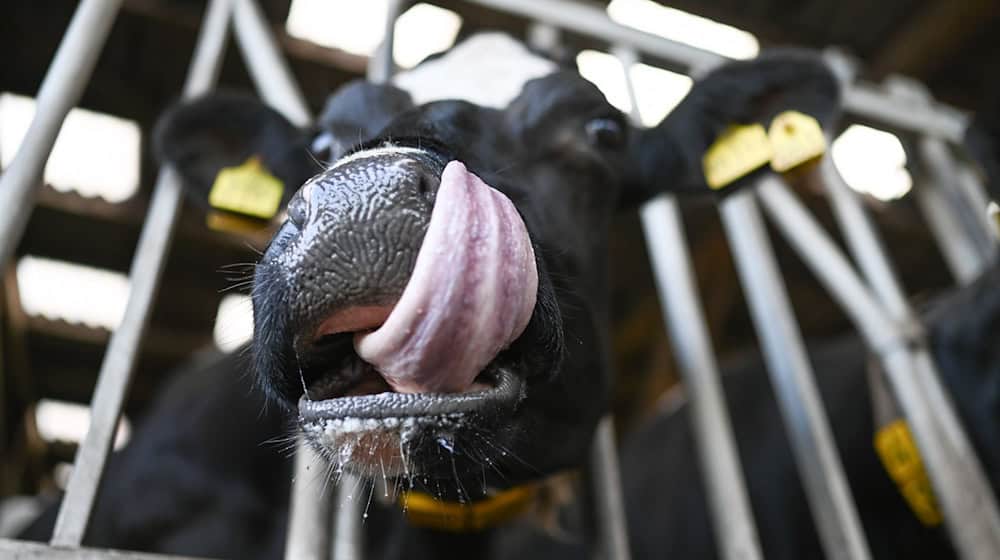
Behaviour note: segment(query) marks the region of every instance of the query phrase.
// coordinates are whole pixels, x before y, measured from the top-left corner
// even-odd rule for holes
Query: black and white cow
[[[320,124],[331,163],[319,169],[307,152],[318,130],[297,130],[274,111],[249,98],[215,95],[179,105],[165,116],[157,134],[160,153],[179,172],[193,196],[204,199],[219,171],[255,156],[288,187],[287,216],[256,267],[253,295],[255,324],[250,370],[268,400],[293,416],[306,439],[331,463],[331,476],[343,470],[383,480],[391,490],[415,490],[454,504],[480,504],[507,490],[532,485],[562,471],[583,467],[596,423],[608,406],[610,375],[607,364],[607,235],[611,216],[665,190],[702,190],[691,169],[700,169],[700,156],[724,127],[786,109],[817,112],[814,98],[836,96],[837,84],[816,57],[790,50],[732,66],[721,78],[697,83],[684,103],[656,128],[634,130],[594,86],[573,72],[559,72],[527,82],[520,95],[502,110],[449,100],[409,107],[402,91],[361,83],[345,89]],[[104,523],[101,508],[87,538],[90,544],[225,556],[272,557],[284,531],[288,466],[251,445],[280,435],[272,410],[256,420],[228,401],[247,398],[237,358],[217,360],[211,379],[186,372],[177,386],[211,385],[184,398],[167,399],[109,472],[99,500],[123,519]],[[372,558],[486,558],[503,529],[459,533],[411,526],[398,508],[375,505],[366,521],[366,544]],[[214,450],[196,452],[202,428],[213,436]],[[227,533],[222,528],[229,516],[246,521],[240,532]],[[190,463],[176,472],[159,468],[173,459]],[[142,499],[154,486],[162,502]],[[228,430],[242,430],[241,437],[225,442]],[[146,431],[174,430],[159,437]]]

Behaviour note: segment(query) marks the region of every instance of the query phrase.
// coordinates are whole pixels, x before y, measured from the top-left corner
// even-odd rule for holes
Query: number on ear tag
[[[284,185],[263,166],[258,156],[253,156],[239,166],[223,168],[218,174],[209,195],[209,204],[215,208],[267,220],[271,219],[278,211],[284,191]]]
[[[750,125],[733,125],[726,129],[709,148],[705,153],[702,161],[704,174],[709,187],[715,190],[722,188],[768,163],[773,152],[764,129],[759,123]]]
[[[895,483],[917,518],[926,526],[932,527],[942,524],[942,517],[935,496],[918,451],[905,420],[899,419],[877,430],[874,440],[874,445],[886,470]]]
[[[768,134],[774,153],[771,163],[771,168],[778,172],[785,172],[823,155],[826,149],[826,141],[819,123],[815,118],[797,111],[786,111],[775,117],[770,126]]]

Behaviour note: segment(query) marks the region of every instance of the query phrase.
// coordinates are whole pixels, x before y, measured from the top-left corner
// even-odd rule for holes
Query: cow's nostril
[[[305,225],[307,217],[307,205],[304,198],[301,196],[294,196],[287,206],[287,212],[288,218],[292,223],[301,228]]]
[[[432,198],[435,196],[440,184],[440,178],[427,172],[423,172],[418,175],[416,187],[419,194],[426,197]]]

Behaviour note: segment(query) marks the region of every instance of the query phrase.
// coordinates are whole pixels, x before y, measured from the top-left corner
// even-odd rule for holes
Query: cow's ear
[[[332,162],[338,159],[353,147],[371,140],[397,116],[413,107],[412,97],[405,91],[392,85],[373,83],[361,80],[355,80],[345,85],[329,97],[318,121],[319,134],[312,140],[312,151],[321,159]]]
[[[629,171],[624,202],[630,203],[640,202],[662,192],[695,193],[711,193],[703,174],[702,157],[723,131],[732,125],[760,123],[766,130],[775,116],[789,110],[797,111],[816,118],[822,126],[829,123],[838,115],[840,88],[837,78],[818,53],[794,49],[775,49],[752,60],[731,62],[718,67],[697,81],[682,102],[656,127],[634,131],[630,145]]]
[[[284,206],[296,189],[320,169],[308,152],[310,134],[297,128],[276,111],[254,97],[230,93],[215,93],[193,100],[179,103],[167,111],[160,119],[154,131],[154,150],[161,163],[171,165],[180,176],[188,197],[199,206],[209,208],[213,188],[220,179],[220,172],[229,169],[252,168],[257,177],[266,177],[263,187],[270,190],[266,195],[276,198],[280,193],[279,207]],[[263,219],[271,216],[257,215]]]

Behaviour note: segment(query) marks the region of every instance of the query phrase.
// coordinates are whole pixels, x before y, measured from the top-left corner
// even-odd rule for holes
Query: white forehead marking
[[[520,42],[505,34],[496,32],[475,34],[454,47],[441,57],[421,64],[413,69],[398,75],[392,80],[395,85],[409,92],[417,105],[444,99],[462,99],[485,107],[504,108],[519,94],[527,81],[555,72],[559,69],[555,63],[531,52]]]
[[[428,151],[418,148],[392,145],[388,143],[378,147],[356,152],[340,159],[331,166],[330,169],[335,169],[346,164],[359,160],[377,157],[387,155],[413,155],[426,154]]]

